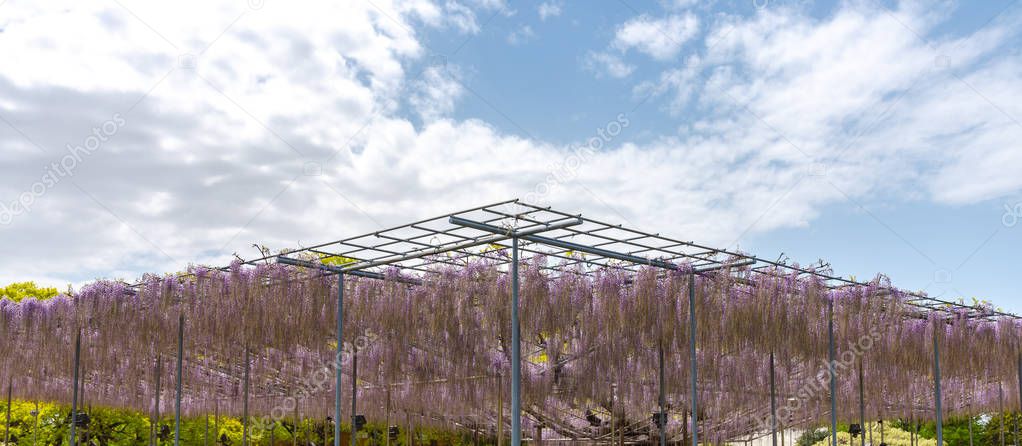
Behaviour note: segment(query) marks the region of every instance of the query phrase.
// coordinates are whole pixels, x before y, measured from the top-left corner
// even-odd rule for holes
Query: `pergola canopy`
[[[662,432],[674,440],[699,433],[717,441],[764,434],[771,396],[799,404],[782,404],[781,426],[820,423],[825,415],[855,422],[864,413],[873,418],[934,415],[933,381],[944,383],[945,406],[935,413],[975,413],[997,409],[998,399],[1019,404],[1016,361],[1022,340],[1022,322],[1015,315],[901,291],[882,277],[862,283],[836,276],[825,265],[806,267],[711,247],[511,200],[216,268],[195,267],[185,276],[147,276],[136,285],[97,281],[76,294],[44,302],[0,303],[0,369],[21,397],[69,400],[79,371],[84,401],[149,410],[167,405],[180,382],[184,413],[250,413],[268,419],[324,416],[332,409],[355,415],[345,404],[335,408],[335,396],[357,393],[358,411],[380,419],[401,413],[406,422],[445,424],[493,433],[512,422],[506,411],[515,360],[512,338],[518,315],[510,305],[521,281],[521,393],[526,426],[542,425],[567,438],[605,438],[611,430],[638,439],[653,435],[649,414],[663,409],[669,416]],[[821,362],[833,378],[830,389],[819,379]],[[78,333],[82,341],[81,361],[71,362]],[[944,352],[940,368],[929,366],[935,349]],[[693,398],[699,399],[697,417],[690,409]],[[867,377],[863,384],[855,379],[857,369]],[[179,359],[181,374],[168,362]],[[337,275],[350,276],[339,288]]]

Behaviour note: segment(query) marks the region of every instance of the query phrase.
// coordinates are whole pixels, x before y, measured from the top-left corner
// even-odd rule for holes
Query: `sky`
[[[0,0],[0,283],[30,280],[64,289],[101,278],[134,281],[143,273],[180,271],[194,264],[223,265],[235,257],[258,258],[257,244],[275,250],[309,245],[483,204],[515,198],[708,245],[806,264],[824,260],[838,275],[865,280],[886,273],[896,286],[945,299],[987,299],[1007,311],[1022,312],[1018,254],[1022,239],[1022,6],[1019,1],[603,0],[353,0],[329,3],[264,0],[154,2],[129,0],[55,1]]]

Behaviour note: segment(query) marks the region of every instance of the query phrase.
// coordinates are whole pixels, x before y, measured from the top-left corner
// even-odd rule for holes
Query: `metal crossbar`
[[[526,256],[543,256],[547,262],[540,267],[552,273],[589,273],[600,268],[610,268],[634,272],[649,266],[674,269],[684,266],[699,271],[726,270],[734,274],[752,270],[760,273],[780,275],[810,275],[818,278],[829,287],[836,288],[867,284],[835,275],[824,265],[814,268],[790,264],[785,260],[769,260],[745,253],[712,247],[606,222],[517,200],[508,200],[441,215],[381,230],[289,251],[286,256],[311,261],[318,259],[338,259],[342,262],[328,270],[367,277],[382,277],[383,269],[395,267],[414,275],[426,276],[446,268],[464,266],[473,261],[485,261],[506,269],[511,260],[507,254],[512,236],[518,236],[520,252]],[[906,302],[922,313],[963,311],[972,318],[1018,317],[1010,314],[907,292]],[[247,261],[251,264],[269,261],[279,256],[275,255]]]

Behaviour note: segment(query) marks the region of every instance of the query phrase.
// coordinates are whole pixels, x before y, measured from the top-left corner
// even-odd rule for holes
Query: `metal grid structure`
[[[826,265],[803,267],[780,260],[769,260],[745,253],[712,247],[589,218],[583,216],[523,202],[516,199],[489,204],[368,233],[289,251],[288,258],[302,255],[332,259],[342,264],[330,271],[381,278],[383,268],[394,267],[419,275],[435,273],[438,266],[463,266],[473,259],[484,259],[506,267],[512,259],[505,253],[514,234],[519,234],[519,248],[523,256],[542,255],[548,259],[545,269],[555,274],[567,271],[587,273],[601,267],[633,271],[649,265],[672,269],[684,264],[699,272],[728,268],[735,272],[750,269],[769,274],[802,274],[816,276],[832,288],[860,285],[864,283],[834,275]],[[909,292],[907,302],[925,312],[965,311],[972,317],[1017,316]],[[279,256],[274,255],[251,260],[245,263],[253,264],[273,260]]]
[[[712,271],[736,272],[749,269],[766,274],[814,275],[832,289],[865,284],[833,275],[825,263],[811,269],[776,261],[769,261],[747,254],[709,247],[607,223],[515,200],[508,200],[366,234],[317,245],[275,257],[278,262],[337,274],[339,283],[337,343],[342,344],[343,279],[346,274],[383,278],[382,267],[396,267],[424,275],[436,272],[443,265],[464,266],[473,259],[482,258],[507,267],[511,281],[511,445],[521,443],[521,348],[519,314],[519,261],[521,253],[547,256],[546,268],[556,274],[570,272],[585,274],[597,268],[612,268],[633,271],[645,266],[702,274]],[[933,312],[964,312],[968,317],[985,319],[997,316],[1016,316],[918,295],[909,295],[907,302],[918,309],[918,313],[906,317],[924,317]],[[835,348],[832,301],[828,334],[829,341],[831,444],[837,446]],[[696,337],[690,335],[692,446],[698,445],[698,367]],[[934,341],[934,378],[938,444],[942,441],[940,354],[935,336]],[[696,330],[694,281],[689,281],[689,330]],[[664,365],[661,357],[660,409],[657,416],[667,419],[662,380]],[[775,389],[771,384],[772,436],[776,439]],[[339,419],[342,401],[337,391],[334,415]],[[664,429],[660,429],[660,446],[668,444]],[[339,446],[340,426],[335,424],[335,446]],[[354,418],[356,391],[353,387],[352,412]],[[336,266],[324,265],[323,259],[333,260]],[[341,373],[337,370],[337,389],[341,386]],[[865,411],[860,394],[860,419]],[[509,238],[511,256],[504,255]],[[297,253],[313,260],[293,258]],[[1022,379],[1022,361],[1020,357],[1020,383]]]
[[[504,267],[512,278],[511,306],[512,312],[511,444],[519,444],[521,437],[521,347],[518,311],[519,305],[519,255],[543,255],[547,260],[545,268],[553,274],[569,273],[588,274],[601,268],[611,268],[634,272],[645,266],[702,274],[724,271],[738,275],[749,271],[777,275],[812,275],[832,289],[867,284],[833,275],[827,265],[822,263],[814,267],[802,267],[779,260],[772,261],[743,253],[710,247],[604,222],[515,200],[508,200],[377,231],[251,260],[246,264],[273,261],[313,269],[319,273],[336,275],[338,279],[337,346],[343,345],[344,275],[386,279],[383,269],[396,267],[412,273],[397,279],[413,283],[445,266],[460,267],[480,258]],[[918,313],[907,317],[925,316],[933,312],[965,312],[967,316],[982,319],[1018,316],[909,293],[906,301],[918,309]],[[829,340],[832,445],[837,446],[834,355],[833,313],[831,309]],[[698,420],[696,336],[690,336],[691,386],[691,420]],[[941,427],[939,349],[934,339],[934,363],[938,443],[942,437]],[[689,281],[689,330],[696,330],[694,281]],[[666,413],[663,390],[663,360],[661,355],[660,416]],[[183,322],[179,324],[178,365],[179,376],[184,355],[181,341]],[[357,387],[353,386],[351,398],[352,425],[355,425]],[[335,420],[341,417],[341,392],[336,392]],[[334,446],[340,446],[340,423],[335,423]],[[176,420],[180,419],[180,384],[177,390]],[[691,436],[693,446],[698,444],[698,429],[693,425]],[[771,380],[771,410],[774,411],[775,388]],[[341,369],[336,370],[336,387],[341,389]],[[664,430],[660,428],[660,446],[667,444]],[[773,412],[772,435],[776,438],[776,413]],[[864,412],[860,385],[860,419]],[[1022,360],[1020,356],[1019,375],[1022,387]]]

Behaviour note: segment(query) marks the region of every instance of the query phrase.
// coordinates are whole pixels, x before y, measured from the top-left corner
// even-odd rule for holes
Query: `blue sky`
[[[0,260],[0,281],[31,280],[63,287],[103,277],[132,280],[144,272],[181,270],[191,263],[224,263],[234,256],[255,257],[254,243],[276,249],[305,245],[514,196],[683,238],[807,264],[825,258],[838,274],[863,279],[884,272],[899,286],[943,298],[984,297],[1009,310],[1022,311],[1015,278],[1022,276],[1016,254],[1022,243],[1022,146],[1022,7],[1017,2],[608,0],[587,2],[483,0],[358,0],[333,5],[262,0],[161,4],[127,1],[30,3],[0,0],[0,55],[17,62],[0,68],[0,236],[8,254]]]

